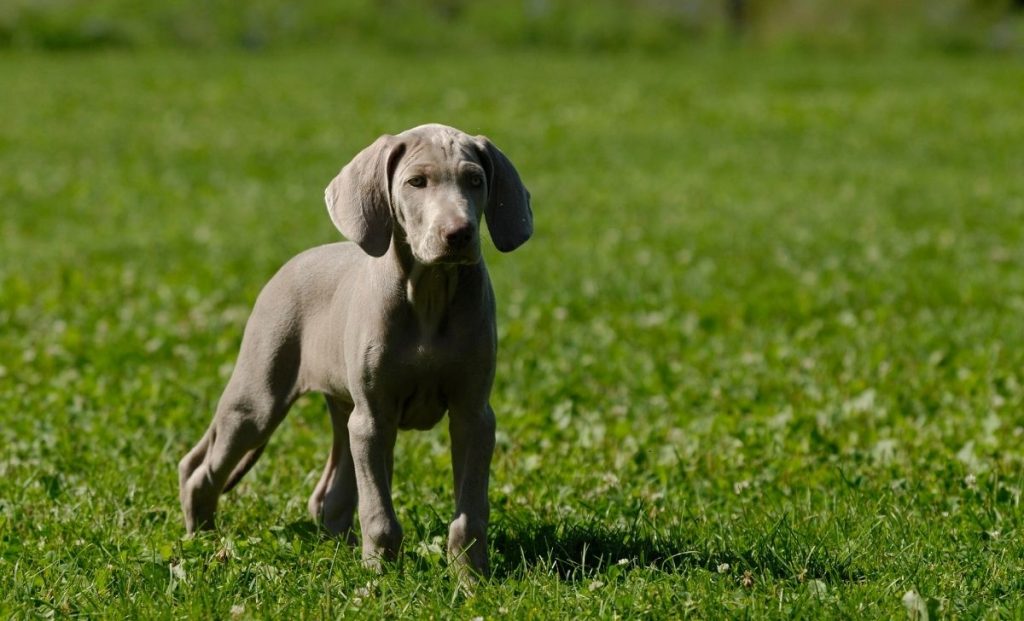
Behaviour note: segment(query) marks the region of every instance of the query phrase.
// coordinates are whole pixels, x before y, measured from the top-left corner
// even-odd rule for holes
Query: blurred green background
[[[338,2],[319,0],[274,1],[178,0],[154,3],[135,0],[6,0],[0,7],[0,47],[68,49],[170,45],[207,48],[228,47],[259,49],[344,41],[407,49],[462,46],[473,49],[534,47],[587,51],[634,50],[663,51],[696,44],[742,41],[775,47],[871,50],[884,46],[906,49],[981,50],[1020,50],[1021,45],[1020,0],[851,0],[840,2],[821,0],[491,0],[483,3],[466,0],[345,0]]]

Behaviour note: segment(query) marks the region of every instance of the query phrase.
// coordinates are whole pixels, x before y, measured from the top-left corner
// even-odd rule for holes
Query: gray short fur
[[[314,390],[325,394],[334,430],[333,447],[322,476],[309,501],[309,511],[329,532],[352,538],[353,512],[358,508],[364,562],[375,567],[397,555],[403,536],[391,500],[393,452],[398,429],[431,429],[448,412],[455,488],[455,515],[449,530],[448,554],[463,575],[487,575],[488,480],[496,420],[488,402],[494,374],[496,349],[495,300],[480,250],[479,225],[484,218],[497,249],[507,253],[528,240],[533,229],[529,195],[511,162],[487,139],[441,125],[423,125],[394,136],[384,135],[357,155],[326,188],[325,197],[332,221],[350,241],[310,249],[288,262],[263,289],[247,323],[237,363],[206,434],[179,464],[180,496],[187,532],[213,527],[218,498],[248,471],[298,395]]]

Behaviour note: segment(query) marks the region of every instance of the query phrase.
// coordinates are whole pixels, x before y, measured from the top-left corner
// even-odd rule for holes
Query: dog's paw
[[[180,500],[187,534],[191,534],[203,530],[213,530],[215,526],[215,516],[217,500],[217,494],[212,491],[212,486],[202,472],[196,471],[181,485],[180,494]]]
[[[489,576],[489,569],[486,533],[486,525],[478,523],[471,523],[464,514],[450,524],[448,544],[448,555],[449,565],[458,577],[461,583],[470,583]]]

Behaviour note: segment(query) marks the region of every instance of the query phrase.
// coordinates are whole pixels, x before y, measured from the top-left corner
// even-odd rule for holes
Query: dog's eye
[[[483,176],[476,174],[469,177],[469,182],[470,186],[475,187],[481,187],[484,182]]]
[[[420,175],[409,178],[407,181],[408,185],[418,188],[424,188],[427,184],[427,179],[423,176]]]

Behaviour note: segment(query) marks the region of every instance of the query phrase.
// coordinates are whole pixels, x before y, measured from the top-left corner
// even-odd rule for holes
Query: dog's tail
[[[258,447],[247,452],[232,472],[227,481],[223,489],[222,493],[226,493],[235,487],[256,462],[262,454],[266,447],[266,443]]]

